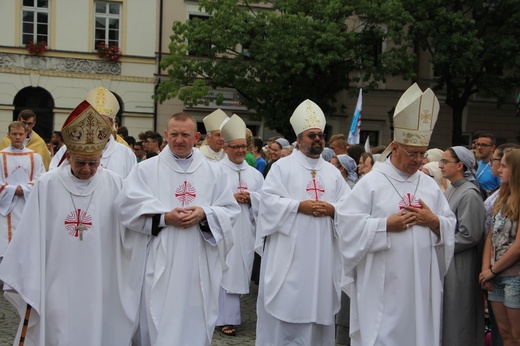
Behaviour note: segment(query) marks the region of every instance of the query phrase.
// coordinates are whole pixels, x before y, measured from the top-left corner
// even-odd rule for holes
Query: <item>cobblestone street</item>
[[[231,346],[235,345],[248,346],[255,344],[256,314],[256,308],[257,286],[251,283],[250,293],[242,298],[241,303],[241,309],[242,325],[235,328],[238,334],[234,337],[223,335],[218,328],[215,330],[212,345],[217,346]],[[13,345],[13,340],[15,336],[19,321],[19,317],[17,313],[10,303],[4,297],[0,294],[0,346],[8,346]]]

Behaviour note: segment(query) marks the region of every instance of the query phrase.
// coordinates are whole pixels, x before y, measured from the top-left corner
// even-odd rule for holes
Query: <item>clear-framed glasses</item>
[[[415,152],[411,153],[406,150],[400,145],[398,143],[398,148],[399,148],[405,152],[408,157],[412,158],[416,158],[423,159],[428,157],[428,153],[424,152],[424,153],[419,152]]]
[[[449,161],[445,159],[441,159],[440,161],[439,159],[439,163],[443,165],[445,165],[449,163],[459,163],[456,161]]]

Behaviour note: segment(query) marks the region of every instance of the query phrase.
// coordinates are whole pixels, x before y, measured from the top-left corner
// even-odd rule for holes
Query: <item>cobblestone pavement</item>
[[[251,283],[250,293],[241,299],[241,312],[242,324],[236,327],[237,333],[236,337],[227,336],[223,335],[219,329],[216,329],[213,338],[212,346],[234,346],[232,345],[249,346],[255,344],[256,318],[256,308],[257,286]],[[10,303],[0,293],[0,346],[8,346],[12,345],[20,319],[17,313]]]

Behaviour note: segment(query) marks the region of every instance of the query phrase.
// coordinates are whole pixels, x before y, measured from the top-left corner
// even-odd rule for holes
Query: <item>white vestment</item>
[[[26,148],[18,149],[14,149],[10,146],[0,152],[0,254],[0,258],[4,255],[8,245],[12,238],[17,225],[18,225],[25,203],[33,187],[35,182],[45,171],[41,156],[32,150]],[[17,196],[15,193],[18,185],[23,189],[23,196]]]
[[[132,244],[134,251],[141,252],[142,263],[134,268],[135,279],[133,285],[143,285],[146,320],[150,340],[142,340],[143,344],[162,345],[210,345],[217,316],[218,296],[222,278],[222,272],[225,267],[225,257],[233,243],[232,234],[232,227],[240,212],[240,208],[234,198],[227,178],[219,165],[211,164],[200,151],[194,150],[189,167],[185,170],[177,162],[168,146],[160,154],[142,162],[133,169],[116,201],[124,225],[129,231],[144,232],[151,215],[163,214],[179,207],[198,206],[204,209],[211,233],[202,232],[199,225],[186,229],[182,229],[167,225],[156,236],[143,234],[140,240]]]
[[[111,136],[102,153],[102,157],[100,161],[100,166],[116,173],[124,179],[127,177],[131,170],[137,163],[136,156],[130,148],[118,142]],[[49,167],[50,170],[55,168],[67,161],[63,156],[67,150],[66,145],[63,145],[54,156]]]
[[[245,294],[249,293],[251,274],[254,257],[254,245],[256,234],[256,221],[260,200],[260,192],[263,182],[263,177],[261,173],[254,168],[248,165],[245,161],[238,166],[225,157],[220,163],[227,176],[233,194],[238,193],[240,190],[249,192],[251,201],[251,205],[240,203],[241,212],[234,225],[233,230],[233,238],[234,244],[227,256],[226,261],[229,268],[224,273],[222,281],[222,286],[228,293]]]
[[[136,304],[129,299],[131,293],[123,280],[130,266],[124,262],[125,257],[121,245],[122,227],[113,202],[122,185],[122,179],[115,174],[102,168],[88,181],[78,179],[73,176],[69,164],[64,164],[59,168],[42,175],[30,195],[16,233],[0,266],[0,279],[20,295],[6,292],[6,296],[16,305],[23,319],[26,304],[33,306],[24,345],[129,345],[133,334],[134,323],[137,313]]]
[[[206,145],[202,145],[199,149],[210,162],[216,162],[222,160],[226,155],[225,151],[223,149],[218,152],[213,151],[207,144]]]
[[[299,203],[306,200],[320,200],[328,202],[336,208],[340,205],[349,193],[350,189],[337,168],[320,158],[313,161],[297,150],[291,155],[283,158],[274,163],[264,183],[262,190],[257,228],[257,237],[265,237],[265,246],[262,259],[258,303],[257,345],[280,345],[292,342],[304,345],[313,345],[334,344],[334,316],[340,308],[340,291],[341,261],[336,230],[332,217],[318,217],[297,213]]]
[[[443,280],[453,256],[455,219],[446,200],[435,181],[420,171],[410,176],[399,171],[388,161],[374,165],[373,170],[360,179],[341,208],[337,210],[337,222],[340,232],[344,271],[342,286],[351,299],[350,333],[352,345],[377,345],[400,346],[406,345],[439,346],[441,328]],[[440,220],[440,239],[427,227],[417,225],[400,232],[386,232],[387,218],[408,206],[420,207],[420,198]]]

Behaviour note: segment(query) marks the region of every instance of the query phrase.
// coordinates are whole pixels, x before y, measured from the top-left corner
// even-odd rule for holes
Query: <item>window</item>
[[[30,41],[35,43],[42,42],[49,42],[49,0],[23,0],[22,5],[22,44],[26,44]]]
[[[121,20],[121,4],[119,3],[99,1],[95,1],[95,33],[94,50],[98,44],[103,43],[110,45],[120,46]]]

